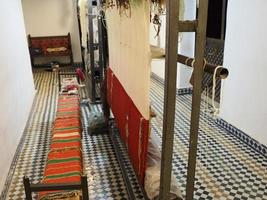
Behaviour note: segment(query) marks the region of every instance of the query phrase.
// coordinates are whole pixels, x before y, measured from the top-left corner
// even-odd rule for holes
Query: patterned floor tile
[[[228,200],[249,199],[257,199],[262,200],[267,199],[267,159],[217,125],[211,114],[204,112],[204,105],[202,102],[200,125],[198,155],[194,199],[224,199]],[[21,151],[16,162],[16,165],[11,167],[9,179],[8,190],[6,197],[2,194],[1,199],[13,200],[24,199],[24,193],[22,179],[24,175],[29,176],[33,182],[39,182],[42,178],[46,159],[46,155],[49,149],[50,139],[50,131],[54,118],[58,92],[56,75],[50,72],[37,71],[34,74],[35,83],[37,91],[36,103],[33,108],[33,112],[29,120],[29,124],[21,147]],[[84,128],[83,141],[83,148],[84,166],[88,175],[89,191],[90,199],[128,199],[126,189],[110,136],[105,134],[92,136],[87,134],[87,124],[89,112],[101,110],[100,106],[94,106],[88,107],[82,104],[83,124]],[[185,194],[188,146],[191,106],[191,94],[177,95],[174,145],[173,168],[173,173],[176,177],[184,196]],[[152,124],[151,131],[162,137],[163,88],[163,84],[155,79],[151,80],[151,98],[153,109],[157,112],[157,117],[152,120]],[[123,144],[119,143],[119,147],[122,158],[126,164],[127,172],[133,186],[136,199],[144,199],[140,188]],[[117,135],[117,141],[121,142]]]
[[[216,121],[210,113],[204,112],[204,104],[202,101],[201,109],[200,126],[198,148],[198,154],[194,199],[243,199],[248,197],[248,199],[267,199],[267,159],[263,156],[227,132],[216,124]],[[190,125],[191,103],[192,95],[177,95],[174,145],[173,172],[176,176],[181,188],[183,195],[185,195],[188,145]],[[152,78],[151,100],[153,109],[158,113],[157,118],[152,120],[152,131],[161,137],[162,133],[163,94],[164,89],[162,83]]]
[[[39,183],[42,179],[46,160],[46,156],[49,150],[50,140],[50,135],[52,124],[54,120],[58,93],[57,77],[55,73],[43,71],[44,70],[36,70],[34,74],[35,85],[37,90],[36,102],[34,106],[32,114],[30,117],[21,151],[16,162],[13,172],[10,172],[10,178],[11,180],[8,186],[7,194],[2,194],[0,199],[15,200],[20,200],[25,198],[22,179],[25,175],[29,177],[33,183]],[[98,200],[102,199],[117,200],[123,200],[128,198],[125,185],[115,153],[109,135],[88,135],[87,130],[88,117],[91,111],[99,111],[102,109],[98,106],[93,106],[89,107],[83,104],[81,107],[83,118],[83,149],[84,167],[88,177],[89,193],[90,199],[94,199]],[[140,187],[133,172],[130,168],[128,172],[132,179],[133,188],[137,186],[135,193],[142,199],[142,193],[140,196]],[[130,162],[127,157],[125,162],[131,163]],[[32,198],[37,199],[36,193]]]

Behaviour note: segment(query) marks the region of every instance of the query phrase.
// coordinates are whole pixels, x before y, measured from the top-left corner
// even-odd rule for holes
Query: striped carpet
[[[258,199],[260,200],[267,199],[267,159],[229,134],[223,129],[217,126],[214,119],[208,114],[201,112],[198,158],[197,165],[195,199]],[[22,180],[24,175],[29,176],[33,182],[38,182],[42,179],[46,158],[50,143],[50,130],[54,119],[58,92],[57,79],[54,73],[39,70],[34,72],[34,78],[37,91],[36,100],[26,129],[6,182],[6,187],[2,193],[0,199],[16,200],[24,199],[24,194]],[[90,199],[128,199],[125,186],[109,135],[101,135],[89,136],[86,132],[88,116],[91,111],[101,109],[98,107],[89,107],[82,105],[82,112],[84,116],[83,153],[85,168],[88,175],[89,191]],[[173,172],[177,179],[184,196],[185,192],[189,128],[190,125],[191,97],[190,93],[185,95],[177,95],[174,150],[173,165]],[[158,113],[157,118],[152,120],[152,131],[161,137],[162,129],[163,87],[162,82],[154,77],[151,82],[151,95],[152,107]],[[129,174],[135,187],[136,199],[143,199],[134,175]],[[125,153],[122,149],[122,154],[126,157]]]

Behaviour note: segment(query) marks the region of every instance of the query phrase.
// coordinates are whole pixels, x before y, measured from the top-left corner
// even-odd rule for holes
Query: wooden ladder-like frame
[[[186,200],[193,200],[195,175],[198,137],[199,120],[201,97],[201,90],[203,74],[204,56],[206,33],[208,9],[208,0],[200,0],[199,6],[198,19],[191,21],[178,21],[180,0],[167,0],[166,3],[167,14],[166,19],[166,49],[165,72],[165,82],[163,128],[162,155],[161,168],[160,191],[159,200],[168,200],[169,198],[170,185],[171,181],[172,161],[173,148],[175,111],[176,97],[177,58],[178,46],[178,36],[179,32],[196,32],[196,37],[195,58],[193,63],[194,69],[193,77],[194,81],[193,86],[192,113],[191,111],[190,139],[189,144],[189,154],[187,175],[186,194]]]

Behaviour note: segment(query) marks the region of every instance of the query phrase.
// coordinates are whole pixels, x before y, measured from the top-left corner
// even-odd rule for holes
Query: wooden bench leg
[[[74,63],[73,59],[73,55],[71,53],[70,60],[71,65],[73,68]]]
[[[32,68],[36,67],[34,65],[34,58],[31,54],[30,56],[30,59],[32,67]]]
[[[58,77],[58,89],[60,92],[61,88],[61,82],[60,71],[59,69],[57,73]]]
[[[83,176],[82,175],[81,180],[82,194],[83,200],[89,200],[88,187],[87,178],[86,174],[85,176]]]
[[[31,191],[30,181],[28,177],[24,177],[23,180],[25,192],[26,198],[26,200],[32,200],[32,196]]]

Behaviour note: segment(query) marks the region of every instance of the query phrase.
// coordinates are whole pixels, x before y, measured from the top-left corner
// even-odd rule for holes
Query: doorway
[[[218,0],[214,1],[209,1],[208,14],[207,28],[207,32],[206,34],[207,40],[205,52],[205,57],[208,62],[217,66],[219,65],[221,66],[223,65],[224,49],[224,42],[225,38],[226,26],[227,6],[228,0]],[[204,87],[208,87],[207,88],[209,92],[209,96],[211,96],[212,90],[211,91],[212,81],[213,78],[212,75],[205,73],[203,83]],[[217,81],[216,84],[215,97],[215,101],[220,104],[221,85],[221,81]]]
[[[225,35],[226,19],[227,6],[228,0],[218,0],[214,1],[209,1],[208,15],[207,30],[207,38],[211,38],[223,40],[225,39]]]

